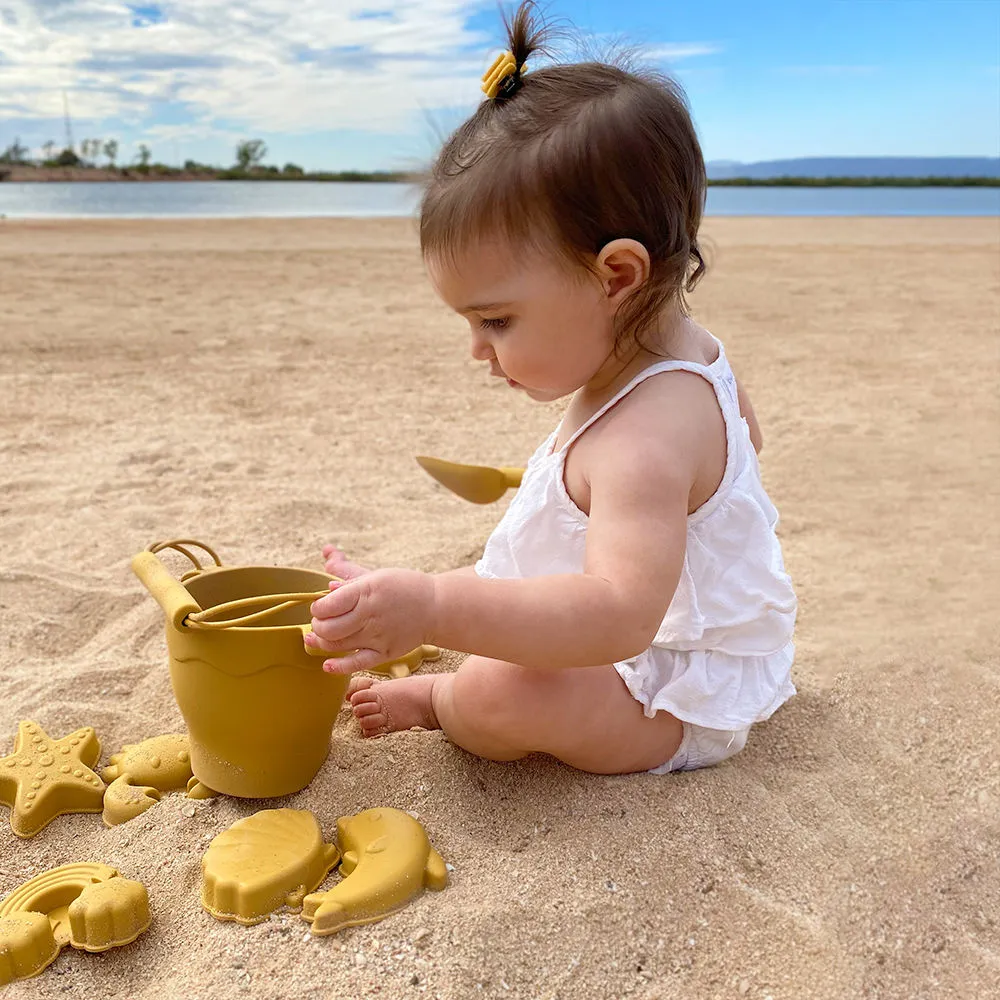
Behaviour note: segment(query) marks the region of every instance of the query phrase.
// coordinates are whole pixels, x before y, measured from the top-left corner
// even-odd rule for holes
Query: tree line
[[[58,144],[50,140],[41,146],[41,159],[33,159],[29,157],[30,150],[20,143],[19,136],[0,153],[0,164],[24,166],[97,168],[103,165],[99,161],[101,156],[106,158],[105,168],[116,169],[120,146],[116,139],[91,138],[80,140],[79,151],[70,143],[57,152]],[[261,139],[242,140],[237,144],[234,169],[250,171],[261,167],[268,148]],[[143,143],[138,145],[132,164],[140,169],[152,167],[152,150],[148,144]],[[217,168],[186,161],[204,169],[221,169]],[[154,164],[169,169],[166,164]]]
[[[769,178],[744,178],[708,179],[709,186],[760,187],[995,187],[1000,186],[1000,177],[992,176],[833,176],[781,176]]]
[[[152,149],[147,143],[140,144],[130,165],[119,169],[126,174],[133,169],[139,174],[166,177],[184,175],[223,180],[255,179],[261,180],[382,181],[406,181],[414,179],[411,174],[387,171],[306,171],[300,166],[290,162],[281,167],[263,164],[269,149],[262,139],[247,139],[236,143],[234,165],[225,168],[188,159],[181,168],[152,161]],[[905,177],[891,176],[827,177],[781,176],[769,178],[740,177],[708,180],[708,186],[768,187],[1000,187],[1000,176],[939,176]],[[46,142],[41,148],[43,155],[40,160],[29,159],[29,151],[17,138],[0,153],[0,166],[72,167],[99,168],[101,156],[105,158],[104,169],[116,170],[120,147],[116,139],[84,138],[79,144],[79,153],[70,144],[58,151],[56,142]],[[0,181],[7,174],[0,170]]]
[[[153,161],[151,146],[139,143],[135,156],[128,165],[118,166],[120,146],[116,139],[84,139],[77,146],[68,145],[60,150],[56,143],[50,141],[41,146],[42,158],[31,159],[29,148],[22,145],[17,137],[0,155],[0,167],[13,166],[50,168],[69,167],[92,169],[101,168],[129,175],[133,172],[161,177],[193,176],[208,179],[297,179],[359,181],[404,181],[410,179],[409,174],[386,171],[329,171],[309,172],[291,161],[280,167],[263,163],[269,150],[262,139],[248,139],[237,142],[232,167],[221,167],[188,159],[181,168]],[[5,175],[5,171],[0,170],[0,181]]]

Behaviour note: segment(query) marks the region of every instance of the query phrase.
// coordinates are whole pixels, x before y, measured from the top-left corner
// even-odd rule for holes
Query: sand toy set
[[[337,843],[325,843],[316,815],[306,810],[286,808],[260,811],[235,823],[212,840],[202,859],[201,906],[216,919],[252,926],[283,907],[299,911],[315,936],[329,936],[345,928],[375,922],[398,911],[425,889],[442,890],[448,883],[447,865],[430,844],[423,826],[409,814],[393,808],[372,809],[337,819]],[[13,891],[0,904],[0,986],[43,972],[66,946],[98,953],[133,942],[152,922],[147,889],[139,882],[121,877],[114,868],[100,863],[78,862],[41,873]],[[339,861],[341,881],[328,890],[315,892]]]
[[[324,672],[321,661],[331,655],[303,644],[310,623],[309,604],[329,592],[330,575],[306,569],[260,566],[224,567],[213,549],[202,543],[184,539],[154,544],[132,559],[133,570],[164,610],[173,692],[190,732],[156,736],[125,747],[97,774],[101,745],[93,728],[86,727],[54,740],[34,721],[20,722],[12,753],[0,759],[0,803],[10,806],[10,825],[17,837],[32,838],[63,813],[101,813],[108,827],[127,822],[154,806],[165,793],[184,790],[192,799],[222,794],[244,798],[266,798],[293,794],[308,785],[328,757],[332,728],[344,698],[348,677]],[[212,841],[203,858],[202,907],[216,918],[252,925],[282,906],[300,910],[314,935],[323,936],[395,913],[425,888],[442,889],[447,883],[447,867],[429,842],[423,827],[411,815],[392,808],[373,809],[337,819],[337,844],[325,843],[316,817],[311,812],[286,808],[262,811],[238,821]],[[102,863],[77,862],[37,875],[0,902],[0,985],[44,971],[65,946],[96,952],[131,943],[151,925],[147,889]],[[441,653],[435,646],[422,646],[376,669],[393,677],[404,676]],[[168,548],[184,555],[194,567],[176,580],[157,555]],[[326,891],[316,891],[339,861],[340,882]],[[205,568],[191,549],[207,552],[213,563]]]

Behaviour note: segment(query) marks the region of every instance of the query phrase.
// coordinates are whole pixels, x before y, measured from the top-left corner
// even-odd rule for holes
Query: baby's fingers
[[[336,674],[349,674],[359,671],[370,670],[384,662],[384,655],[373,649],[359,649],[348,655],[329,659],[323,663],[323,668],[326,672]]]
[[[352,611],[357,604],[359,597],[359,593],[356,588],[348,588],[345,583],[337,581],[330,581],[331,592],[313,602],[310,608],[310,613],[313,618],[327,619],[339,617]]]
[[[332,651],[352,650],[359,647],[361,623],[359,616],[353,613],[335,618],[319,619],[313,618],[311,622],[311,635],[317,640],[308,644],[327,650]]]

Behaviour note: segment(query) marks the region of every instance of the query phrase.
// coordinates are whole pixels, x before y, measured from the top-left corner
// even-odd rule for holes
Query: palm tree
[[[14,142],[7,147],[0,156],[0,163],[16,165],[26,163],[25,159],[28,149],[20,144],[19,137],[15,137]]]

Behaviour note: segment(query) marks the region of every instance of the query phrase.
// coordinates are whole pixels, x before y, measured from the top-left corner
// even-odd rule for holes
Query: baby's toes
[[[355,717],[360,720],[376,714],[384,714],[381,700],[376,697],[371,700],[367,700],[363,701],[359,699],[357,703],[352,705],[352,711]]]
[[[377,683],[374,678],[366,677],[353,676],[350,681],[346,693],[345,698],[354,704],[354,695],[367,690]]]
[[[388,719],[384,711],[380,699],[370,701],[364,701],[352,708],[352,712],[360,724],[363,735],[367,737],[385,734],[388,730]]]

